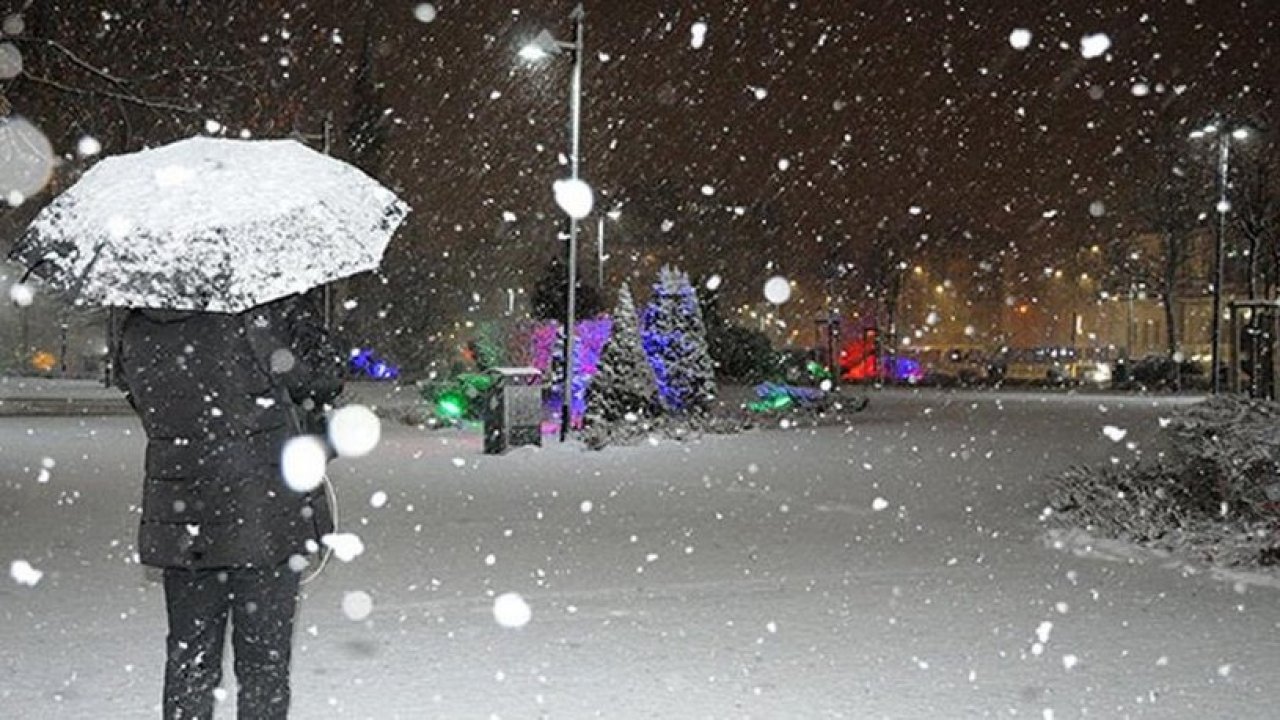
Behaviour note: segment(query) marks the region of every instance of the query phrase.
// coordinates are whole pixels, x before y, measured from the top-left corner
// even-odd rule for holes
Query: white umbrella
[[[10,255],[58,288],[72,293],[77,304],[234,313],[341,278],[376,268],[394,231],[410,209],[390,191],[354,167],[291,140],[238,140],[195,137],[162,147],[103,159],[38,215]]]

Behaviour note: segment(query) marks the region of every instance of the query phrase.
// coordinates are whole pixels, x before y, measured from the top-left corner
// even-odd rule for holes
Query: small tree
[[[596,373],[587,391],[586,425],[591,426],[616,423],[632,417],[641,417],[652,414],[657,402],[657,387],[653,370],[646,356],[642,344],[634,302],[628,286],[624,284],[619,291],[617,304],[613,313],[611,335],[603,350]]]
[[[536,281],[531,300],[533,316],[537,319],[546,320],[555,320],[563,325],[567,320],[567,303],[568,273],[566,264],[560,256],[554,256],[544,267],[542,274]],[[593,285],[584,283],[579,279],[575,286],[575,321],[599,315],[604,309],[600,291]]]
[[[746,383],[756,383],[774,378],[779,370],[778,357],[765,332],[727,323],[714,331],[708,330],[708,347],[715,364],[718,377],[724,380]]]
[[[642,345],[654,372],[662,405],[668,412],[679,414],[703,412],[715,392],[714,369],[706,339],[706,332],[696,295],[687,274],[670,266],[662,266],[659,275],[659,280],[653,287],[653,295],[641,318]]]
[[[1202,179],[1194,176],[1187,166],[1185,134],[1167,132],[1151,141],[1145,157],[1146,161],[1132,190],[1135,207],[1146,228],[1158,236],[1160,243],[1158,256],[1142,258],[1142,248],[1119,247],[1123,255],[1111,267],[1123,270],[1117,278],[1131,286],[1145,284],[1161,294],[1165,318],[1167,355],[1171,358],[1176,356],[1181,343],[1178,315],[1175,305],[1180,294],[1179,280],[1190,257],[1190,242],[1199,224],[1198,215],[1201,204],[1196,198]],[[1114,288],[1120,292],[1131,292],[1133,288]]]
[[[1250,298],[1273,297],[1280,284],[1280,195],[1277,191],[1276,173],[1277,163],[1274,155],[1269,156],[1262,151],[1245,155],[1244,161],[1239,163],[1236,222],[1249,247],[1247,281]]]
[[[365,27],[360,59],[354,78],[351,96],[351,115],[346,129],[347,133],[348,157],[354,164],[372,177],[378,177],[383,169],[386,144],[389,132],[389,115],[386,111],[382,84],[374,79],[374,66],[373,37],[375,12],[366,7]]]

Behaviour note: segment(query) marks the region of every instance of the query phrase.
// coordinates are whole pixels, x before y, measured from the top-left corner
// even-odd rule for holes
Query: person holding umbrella
[[[212,719],[226,627],[230,622],[240,720],[286,718],[290,699],[290,651],[301,571],[333,525],[330,506],[318,486],[325,456],[303,482],[290,475],[287,462],[296,435],[314,432],[326,406],[340,393],[343,363],[305,294],[331,281],[378,268],[390,238],[410,210],[397,196],[352,166],[288,140],[251,141],[196,137],[153,149],[103,159],[38,215],[9,255],[79,303],[119,308],[112,342],[116,376],[141,420],[147,439],[139,552],[142,563],[163,569],[168,628],[163,715],[170,720]]]
[[[142,422],[147,437],[146,470],[138,548],[142,564],[163,568],[168,630],[164,693],[164,718],[213,718],[215,691],[221,680],[224,637],[231,624],[239,718],[286,718],[290,697],[289,676],[293,625],[304,558],[334,527],[324,491],[297,492],[281,481],[280,457],[287,439],[301,432],[304,415],[316,415],[340,393],[342,363],[303,299],[295,295],[239,314],[129,309],[122,319],[116,353],[117,378]]]

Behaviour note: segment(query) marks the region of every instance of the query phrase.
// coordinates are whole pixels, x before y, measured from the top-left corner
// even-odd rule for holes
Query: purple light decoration
[[[531,350],[531,360],[532,366],[542,371],[545,376],[551,366],[555,351],[559,349],[557,345],[558,324],[552,321],[548,321],[535,326],[530,336]]]
[[[572,392],[571,405],[571,426],[581,427],[582,418],[585,413],[586,393],[590,380],[598,370],[600,356],[612,330],[612,319],[600,318],[575,323],[574,363],[575,373],[571,383]],[[547,376],[557,352],[561,350],[563,344],[558,341],[559,325],[552,320],[536,326],[531,335],[531,359],[533,366]],[[562,384],[553,381],[547,394],[546,405],[552,414],[557,414],[563,406],[561,398]]]
[[[916,359],[899,357],[896,362],[895,373],[896,380],[904,380],[910,383],[916,383],[923,379],[925,373]]]
[[[399,368],[377,357],[370,348],[359,348],[352,350],[349,362],[350,369],[357,374],[361,374],[376,380],[393,380],[399,377]]]

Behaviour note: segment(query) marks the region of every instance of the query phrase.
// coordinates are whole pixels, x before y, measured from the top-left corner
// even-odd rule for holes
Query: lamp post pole
[[[591,191],[580,181],[580,148],[581,84],[584,49],[585,14],[583,6],[580,2],[570,14],[574,27],[574,40],[570,42],[558,41],[545,29],[518,53],[525,60],[536,61],[567,51],[572,53],[572,70],[569,103],[569,123],[570,145],[569,154],[570,176],[574,197],[562,199],[559,187],[562,181],[557,181],[557,201],[568,216],[566,315],[564,345],[564,372],[562,388],[563,397],[559,438],[562,443],[566,440],[571,426],[573,392],[577,265],[578,221],[591,212]]]
[[[570,213],[569,220],[568,259],[568,277],[564,355],[564,378],[562,391],[563,397],[560,433],[560,441],[564,442],[567,438],[571,423],[573,378],[575,369],[574,356],[575,311],[577,267],[576,269],[578,219]],[[570,17],[574,22],[574,40],[572,44],[573,60],[570,99],[570,170],[572,180],[579,180],[581,83],[584,42],[585,13],[582,4],[577,4]]]
[[[1214,255],[1214,279],[1212,301],[1211,348],[1212,386],[1212,394],[1219,394],[1221,390],[1221,377],[1220,366],[1221,310],[1224,275],[1223,261],[1226,229],[1226,218],[1229,207],[1227,196],[1227,188],[1229,167],[1230,135],[1225,128],[1219,133],[1218,142],[1219,157],[1217,167],[1219,198],[1216,208],[1217,214]]]
[[[598,217],[597,230],[597,288],[603,296],[604,288],[604,261],[605,257],[604,248],[604,241],[605,225],[603,214]]]

